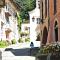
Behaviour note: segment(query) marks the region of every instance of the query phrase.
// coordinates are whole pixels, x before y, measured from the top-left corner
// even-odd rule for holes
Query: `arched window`
[[[56,0],[54,0],[54,13],[55,15],[57,11],[56,8],[56,2],[57,4]]]
[[[45,0],[45,17],[47,17],[47,0]]]
[[[55,34],[55,40],[57,43],[58,39],[58,24],[56,20],[54,28]]]

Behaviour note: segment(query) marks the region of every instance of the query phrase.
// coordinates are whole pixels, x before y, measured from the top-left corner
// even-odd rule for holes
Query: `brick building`
[[[40,25],[41,29],[41,40],[43,41],[40,41],[44,44],[47,44],[45,43],[49,42],[47,43],[56,42],[60,41],[60,23],[59,25],[60,21],[60,7],[59,3],[60,5],[60,0],[41,0],[40,3],[40,7],[41,11],[40,9],[41,13],[41,21]]]

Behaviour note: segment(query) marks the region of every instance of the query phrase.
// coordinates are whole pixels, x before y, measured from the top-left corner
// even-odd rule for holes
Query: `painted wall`
[[[2,39],[2,40],[8,40],[11,41],[12,39],[16,39],[17,40],[19,39],[18,27],[17,26],[18,24],[17,24],[17,17],[15,17],[14,13],[16,13],[15,11],[13,11],[13,8],[11,6],[7,6],[7,8],[9,8],[9,10],[6,9],[6,6],[4,6],[3,8],[1,8],[1,12],[0,12],[0,32],[1,34],[0,34],[0,41]],[[11,15],[10,12],[12,11],[13,13]],[[6,19],[7,16],[9,19]],[[7,22],[7,20],[10,20]],[[12,9],[10,10],[10,8]],[[8,35],[6,36],[6,35]],[[8,14],[8,15],[7,15]],[[9,14],[10,14],[10,15]],[[8,37],[8,38],[7,38]]]
[[[37,37],[37,33],[36,31],[37,25],[40,23],[37,23],[37,18],[39,18],[39,22],[40,22],[40,10],[38,6],[38,4],[40,1],[41,0],[36,0],[36,8],[33,10],[29,12],[30,20],[30,40],[32,41],[36,41]],[[33,20],[34,18],[34,22]]]

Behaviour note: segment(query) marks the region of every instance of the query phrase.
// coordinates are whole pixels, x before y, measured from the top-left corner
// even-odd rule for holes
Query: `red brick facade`
[[[51,42],[57,42],[60,41],[60,0],[41,0],[41,11],[42,13],[41,13],[41,16],[44,16],[40,18],[43,20],[44,23],[42,24],[42,26],[46,26],[48,32],[48,35],[47,35],[47,42],[46,43],[48,42],[48,43],[51,43]],[[46,10],[45,8],[46,8],[46,6],[45,6],[45,1],[47,1],[47,17],[44,17],[45,16],[45,13],[44,12]],[[42,33],[42,41],[44,37],[43,36],[44,33]],[[42,29],[41,29],[43,31],[44,30],[44,27],[43,28],[41,27]],[[43,7],[43,10],[42,10],[42,7]],[[45,20],[46,22],[44,22]],[[43,6],[42,3],[43,3]],[[47,23],[49,23],[47,24]],[[42,14],[43,14],[43,15]],[[49,21],[49,22],[48,22]],[[45,25],[44,24],[45,24]],[[40,25],[41,26],[41,25]],[[46,26],[47,25],[47,26]]]
[[[48,39],[50,43],[50,41],[55,41],[56,43],[55,39],[56,41],[55,31],[55,27],[54,26],[56,21],[57,23],[58,27],[57,25],[58,29],[58,41],[60,41],[60,28],[59,30],[60,26],[60,23],[59,25],[60,21],[60,0],[56,0],[56,6],[55,5],[56,9],[56,13],[54,15],[54,2],[55,0],[49,0],[49,10],[50,22],[50,30],[49,34],[50,34]]]

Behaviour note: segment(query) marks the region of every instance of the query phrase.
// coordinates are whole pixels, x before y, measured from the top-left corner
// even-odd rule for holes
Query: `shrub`
[[[30,38],[26,38],[25,41],[26,42],[30,42]]]
[[[4,41],[0,41],[0,46],[3,45],[1,46],[5,46],[5,42]]]
[[[23,43],[22,38],[19,38],[18,42],[21,43]]]
[[[53,54],[60,53],[60,44],[56,43],[51,43],[53,44],[49,44],[41,47],[39,52],[42,54],[47,54],[52,53]]]
[[[7,45],[11,45],[11,42],[8,40],[6,40]]]
[[[8,46],[8,45],[7,41],[0,41],[0,47],[2,48]]]
[[[30,35],[29,34],[29,32],[20,32],[21,37],[24,36]]]
[[[37,60],[59,60],[60,54],[60,44],[58,43],[50,43],[52,44],[48,44],[44,46],[41,46],[39,51],[37,55],[35,56],[39,59]]]
[[[11,44],[16,44],[16,40],[14,39],[10,41],[13,43]]]

